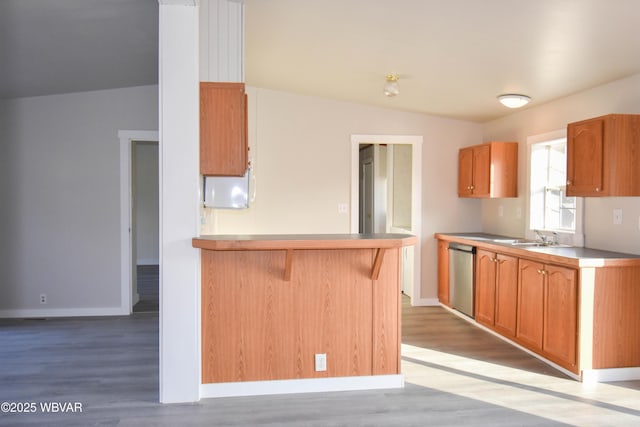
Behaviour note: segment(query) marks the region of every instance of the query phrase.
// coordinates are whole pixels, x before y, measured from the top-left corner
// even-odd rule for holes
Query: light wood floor
[[[592,426],[625,426],[640,425],[640,381],[587,386],[567,378],[542,363],[439,307],[410,307],[405,305],[403,312],[403,355],[402,370],[406,377],[406,388],[394,390],[214,399],[204,400],[196,404],[162,405],[158,404],[158,314],[135,314],[129,317],[37,320],[0,320],[0,402],[82,402],[82,414],[0,414],[0,426],[91,426],[196,426],[201,425],[224,426],[449,426],[544,426],[567,425]]]

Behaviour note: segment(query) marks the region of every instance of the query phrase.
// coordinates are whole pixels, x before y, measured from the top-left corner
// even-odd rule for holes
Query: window
[[[531,144],[530,211],[530,228],[534,229],[570,233],[574,233],[576,229],[577,207],[576,197],[566,197],[566,137]]]
[[[544,134],[527,137],[529,159],[529,192],[527,200],[528,206],[528,226],[525,232],[525,237],[536,240],[537,236],[534,230],[541,230],[556,233],[554,237],[559,243],[580,246],[584,246],[583,221],[583,198],[577,197],[566,197],[566,128]]]

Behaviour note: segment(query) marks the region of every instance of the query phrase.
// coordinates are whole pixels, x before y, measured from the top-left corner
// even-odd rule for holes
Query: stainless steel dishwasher
[[[450,290],[450,302],[455,309],[470,317],[474,318],[474,269],[476,248],[472,246],[451,242],[449,244],[449,268]]]

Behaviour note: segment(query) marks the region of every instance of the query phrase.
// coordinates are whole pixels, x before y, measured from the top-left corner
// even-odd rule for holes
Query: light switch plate
[[[613,212],[613,224],[616,225],[621,225],[623,220],[623,214],[622,209],[614,209]]]

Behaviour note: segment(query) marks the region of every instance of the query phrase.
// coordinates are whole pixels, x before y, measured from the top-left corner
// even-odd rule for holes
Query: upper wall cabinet
[[[491,142],[483,144],[459,149],[458,182],[458,197],[490,198],[517,197],[517,181],[518,147],[517,142]]]
[[[567,130],[567,196],[640,196],[640,127],[640,115],[632,115],[613,114],[569,124]]]
[[[200,174],[206,176],[242,176],[246,173],[248,166],[247,117],[247,99],[244,83],[234,83],[200,82]]]

